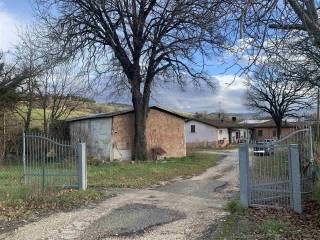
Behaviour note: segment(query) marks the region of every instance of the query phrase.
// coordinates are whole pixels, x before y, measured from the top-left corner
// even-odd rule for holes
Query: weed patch
[[[309,201],[305,207],[305,210],[303,214],[297,214],[288,210],[282,209],[283,210],[269,209],[252,209],[254,208],[245,209],[240,205],[238,201],[232,201],[227,204],[226,209],[231,213],[217,224],[217,229],[211,239],[236,240],[242,240],[249,239],[247,240],[284,239],[288,240],[301,239],[320,239],[320,206],[314,201]]]

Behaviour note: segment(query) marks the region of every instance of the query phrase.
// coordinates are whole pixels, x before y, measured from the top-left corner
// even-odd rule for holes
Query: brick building
[[[277,130],[276,125],[273,120],[269,120],[262,123],[249,125],[247,127],[252,129],[253,135],[253,137],[252,135],[254,141],[263,141],[267,139],[277,139]],[[288,122],[284,121],[282,125],[281,132],[281,137],[284,137],[288,135],[298,129],[298,128],[305,127],[303,122]]]
[[[118,159],[119,160],[131,160],[134,135],[134,115],[133,110],[123,111],[101,114],[77,118],[68,120],[70,132],[70,136],[73,141],[84,141],[87,145],[87,153],[89,157],[105,161]],[[157,106],[152,106],[149,110],[146,126],[147,151],[150,159],[162,157],[181,157],[186,155],[186,146],[184,129],[185,117],[179,114]]]

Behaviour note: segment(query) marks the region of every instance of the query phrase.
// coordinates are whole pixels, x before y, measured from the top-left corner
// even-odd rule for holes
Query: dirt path
[[[142,240],[147,239],[163,239],[167,240],[188,239],[203,239],[201,236],[212,222],[226,214],[223,207],[228,198],[232,197],[238,190],[237,152],[234,150],[230,150],[223,153],[228,155],[222,159],[217,166],[209,169],[201,175],[185,180],[180,180],[162,187],[139,190],[122,190],[118,192],[118,196],[107,200],[95,206],[71,212],[55,214],[38,222],[28,224],[11,233],[0,235],[0,239],[17,240],[28,239],[32,240],[43,239],[136,239]]]

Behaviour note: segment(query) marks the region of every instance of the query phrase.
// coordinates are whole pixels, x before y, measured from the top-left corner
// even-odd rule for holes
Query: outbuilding
[[[125,110],[116,112],[97,114],[68,120],[71,141],[82,141],[87,143],[87,154],[89,158],[93,158],[101,161],[128,160],[132,159],[132,152],[134,136],[134,110]],[[186,156],[186,145],[184,127],[186,118],[182,115],[158,106],[154,106],[149,108],[148,116],[146,126],[146,134],[148,157],[154,159],[168,157],[181,157]]]

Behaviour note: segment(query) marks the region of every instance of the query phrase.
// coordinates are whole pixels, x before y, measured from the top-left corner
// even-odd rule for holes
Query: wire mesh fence
[[[259,142],[248,145],[239,151],[248,151],[244,154],[240,154],[240,169],[242,160],[248,161],[247,166],[242,166],[242,175],[245,173],[246,177],[240,176],[242,179],[247,178],[242,182],[246,181],[248,188],[241,192],[245,192],[248,204],[252,206],[256,205],[261,206],[284,207],[292,207],[293,199],[292,191],[297,186],[293,186],[294,181],[299,179],[299,187],[302,200],[312,192],[314,184],[313,145],[313,136],[311,128],[305,128],[294,131],[279,141],[271,141]],[[293,146],[296,146],[296,156],[293,156],[289,149]],[[295,167],[298,167],[298,175],[294,173]]]

